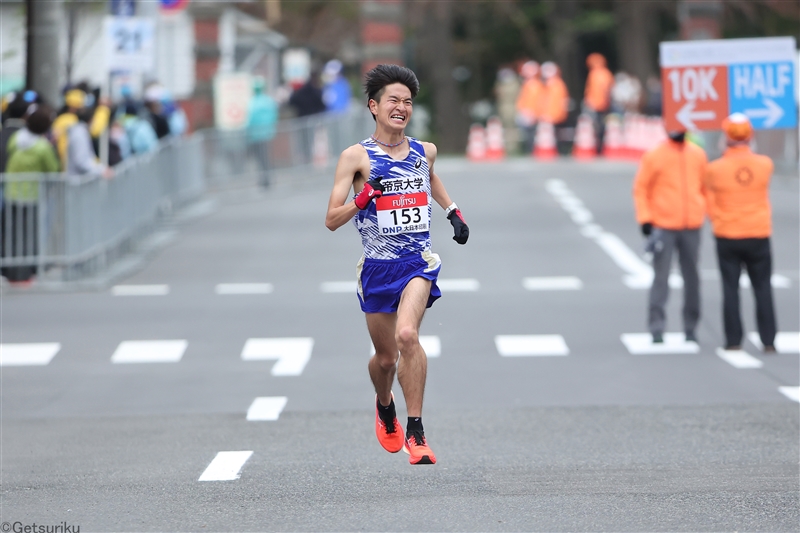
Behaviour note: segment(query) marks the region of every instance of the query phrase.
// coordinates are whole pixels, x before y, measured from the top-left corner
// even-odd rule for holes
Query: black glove
[[[644,236],[647,237],[651,235],[653,228],[653,224],[649,222],[648,222],[641,225],[641,231]]]
[[[450,221],[454,229],[454,235],[453,240],[462,245],[467,242],[469,235],[469,229],[461,213],[460,209],[454,209],[447,217]]]
[[[366,209],[372,199],[381,197],[385,189],[383,185],[379,182],[384,178],[382,176],[369,180],[364,186],[361,192],[356,196],[355,201],[356,206],[361,210]]]

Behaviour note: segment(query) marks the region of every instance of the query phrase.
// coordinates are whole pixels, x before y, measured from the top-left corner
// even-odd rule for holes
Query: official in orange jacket
[[[705,203],[703,185],[707,163],[705,152],[697,146],[685,141],[685,131],[669,132],[669,139],[645,154],[635,178],[633,190],[636,216],[642,232],[647,239],[647,248],[653,255],[654,278],[649,295],[648,327],[655,343],[662,343],[666,324],[665,308],[669,294],[668,280],[671,267],[673,252],[677,250],[684,286],[683,324],[686,340],[696,342],[695,330],[700,318],[700,291],[698,269],[700,230],[705,218]]]
[[[516,122],[522,133],[522,150],[524,154],[529,154],[532,150],[534,142],[536,124],[542,114],[544,86],[540,78],[540,65],[534,61],[526,61],[519,71],[524,81],[516,102]]]
[[[726,340],[725,350],[740,350],[743,334],[739,301],[739,280],[743,264],[750,278],[756,302],[756,317],[759,334],[765,353],[775,353],[774,341],[777,330],[771,285],[772,261],[770,242],[771,230],[771,210],[768,191],[774,164],[769,157],[752,153],[749,143],[754,131],[749,119],[741,113],[734,113],[722,123],[728,147],[721,158],[709,164],[706,172],[705,185],[708,208],[716,241],[717,256],[723,285],[723,320]]]
[[[569,108],[569,95],[567,87],[560,74],[558,66],[554,63],[549,61],[542,64],[541,70],[542,76],[545,81],[543,95],[544,103],[541,119],[556,126],[562,123],[567,119]]]
[[[614,85],[614,76],[607,67],[605,57],[598,53],[593,53],[586,57],[586,64],[589,70],[585,86],[584,99],[584,112],[592,117],[596,139],[597,152],[601,154],[605,131],[605,120],[610,110],[611,104],[611,92]]]

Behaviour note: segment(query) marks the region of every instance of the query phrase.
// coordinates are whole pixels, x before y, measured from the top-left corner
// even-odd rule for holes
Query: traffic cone
[[[573,158],[586,160],[595,158],[597,154],[596,149],[596,143],[594,127],[592,118],[585,114],[581,114],[578,119],[572,153]]]
[[[314,132],[312,157],[313,159],[313,166],[316,168],[323,168],[328,165],[329,151],[329,143],[327,129],[323,126],[321,126],[316,128]]]
[[[558,154],[556,146],[555,132],[552,124],[547,122],[539,122],[537,126],[534,142],[533,157],[546,160],[556,158]]]
[[[486,158],[486,134],[482,124],[473,124],[470,128],[468,139],[467,152],[467,158],[471,161],[484,161]]]
[[[505,145],[503,137],[503,128],[500,119],[496,117],[491,117],[487,120],[486,133],[486,159],[491,160],[501,160],[505,158]]]
[[[603,157],[610,159],[618,159],[623,158],[624,154],[622,128],[619,116],[615,114],[607,115],[605,126],[605,132],[603,142],[603,148],[602,153]]]

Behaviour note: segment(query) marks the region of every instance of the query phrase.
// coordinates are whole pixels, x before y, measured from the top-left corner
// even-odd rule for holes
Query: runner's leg
[[[400,353],[400,360],[398,366],[398,378],[405,397],[408,417],[421,417],[423,399],[427,370],[427,357],[419,342],[419,329],[427,304],[430,295],[431,281],[418,277],[409,281],[402,294],[398,308],[395,335],[396,344]]]
[[[381,405],[388,406],[391,401],[391,390],[395,375],[398,356],[398,349],[395,339],[395,330],[397,319],[397,313],[367,313],[366,317],[368,329],[376,352],[369,362],[368,366],[370,377]]]

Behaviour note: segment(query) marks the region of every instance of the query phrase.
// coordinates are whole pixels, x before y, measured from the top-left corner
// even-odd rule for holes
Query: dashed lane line
[[[782,394],[791,400],[796,402],[800,402],[800,387],[796,386],[782,386],[778,388]]]
[[[288,400],[287,397],[257,397],[252,403],[247,412],[246,420],[251,421],[277,421]]]
[[[43,366],[48,365],[55,355],[61,350],[61,343],[4,343],[0,345],[0,366]]]
[[[269,294],[273,292],[274,286],[270,283],[221,283],[215,286],[215,292],[219,295],[241,295],[264,294]]]
[[[113,296],[163,296],[169,294],[169,285],[165,284],[153,284],[151,285],[116,285],[112,287],[111,292]]]
[[[120,343],[111,358],[112,363],[119,364],[160,363],[176,363],[180,361],[188,345],[188,340],[149,340],[147,341],[124,341]]]
[[[352,294],[357,292],[357,285],[356,281],[327,281],[320,284],[320,290],[324,293],[347,293]]]
[[[436,283],[442,292],[477,292],[480,288],[480,283],[475,279],[470,278],[458,279],[446,279],[438,279]]]
[[[241,354],[242,360],[247,361],[278,360],[270,372],[274,376],[296,376],[301,375],[312,354],[314,342],[313,338],[307,337],[297,337],[295,338],[251,338],[247,340]]]
[[[726,350],[722,348],[718,348],[716,352],[719,357],[736,368],[742,369],[757,368],[763,367],[763,362],[760,360],[752,356],[743,350]]]
[[[780,332],[776,334],[774,345],[778,353],[787,354],[795,354],[800,353],[800,332]],[[748,340],[760,350],[763,350],[763,345],[757,332],[752,332],[748,334]]]
[[[241,474],[241,470],[245,463],[252,455],[254,451],[223,451],[218,453],[201,475],[198,481],[227,481],[239,479]]]
[[[569,349],[562,335],[500,335],[495,337],[495,344],[498,352],[502,357],[555,356],[565,356],[569,354]]]
[[[579,290],[583,288],[583,284],[580,278],[572,276],[565,276],[561,277],[527,277],[523,279],[523,286],[526,290],[533,291],[568,290]]]
[[[627,333],[621,335],[621,340],[631,355],[685,354],[692,354],[699,353],[700,349],[699,345],[695,342],[687,342],[683,333],[664,333],[662,343],[653,343],[651,333]]]

